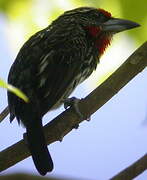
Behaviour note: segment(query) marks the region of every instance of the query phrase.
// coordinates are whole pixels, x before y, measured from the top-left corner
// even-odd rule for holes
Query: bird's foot
[[[79,118],[83,120],[84,118],[82,113],[80,112],[78,104],[79,104],[80,99],[79,99],[75,97],[70,97],[72,98],[69,98],[65,100],[64,101],[64,108],[67,109],[71,107],[73,107],[73,108],[78,116]]]
[[[64,102],[64,108],[67,109],[71,107],[73,107],[74,110],[78,116],[81,120],[84,120],[83,114],[80,112],[78,104],[80,100],[81,99],[79,99],[75,97],[70,97],[72,98],[65,99]],[[75,124],[73,127],[73,128],[78,129],[79,125],[80,124]]]
[[[63,141],[63,137],[65,136],[61,136],[60,135],[59,140],[61,143]]]
[[[64,108],[67,109],[70,107],[74,107],[73,108],[80,119],[83,120],[90,121],[91,119],[91,117],[87,117],[85,118],[82,113],[81,113],[79,109],[79,105],[78,105],[80,100],[82,100],[75,97],[70,97],[72,98],[69,98],[65,100],[64,101]],[[78,129],[79,125],[80,124],[78,124],[73,127],[73,128]]]
[[[64,108],[67,109],[71,107],[73,107],[74,110],[79,118],[82,120],[90,121],[91,119],[91,117],[90,116],[86,117],[84,117],[84,115],[80,112],[79,107],[79,101],[82,100],[75,97],[70,97],[72,98],[68,98],[64,100]],[[76,126],[75,124],[73,128],[78,129],[79,125],[80,124],[76,124]]]

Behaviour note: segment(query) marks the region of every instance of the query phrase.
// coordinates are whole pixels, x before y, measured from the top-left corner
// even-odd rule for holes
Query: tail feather
[[[27,130],[27,139],[30,152],[32,156],[32,158],[36,167],[36,168],[41,175],[45,175],[48,171],[49,172],[53,170],[53,162],[49,152],[46,144],[45,139],[43,132],[41,120],[38,121],[34,121],[36,122],[32,124],[32,125],[26,128]]]

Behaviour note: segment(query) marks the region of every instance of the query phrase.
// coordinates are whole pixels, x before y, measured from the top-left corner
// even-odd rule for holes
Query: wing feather
[[[42,64],[44,69],[38,74],[37,79],[39,79],[38,82],[42,82],[39,85],[38,93],[42,108],[44,106],[45,112],[43,112],[43,114],[54,107],[60,105],[63,98],[67,98],[71,93],[74,89],[80,80],[82,75],[82,73],[81,73],[85,58],[87,58],[83,55],[85,51],[86,50],[79,45],[78,41],[73,41],[73,39],[70,43],[69,47],[65,48],[65,53],[63,50],[64,48],[60,48],[52,53],[50,53],[50,56],[43,57],[47,60]],[[71,49],[70,46],[71,46],[73,47]],[[40,69],[41,67],[37,68]],[[46,106],[48,109],[45,108]],[[47,64],[48,61],[48,66]]]
[[[91,56],[93,49],[91,48],[92,44],[87,41],[85,31],[82,29],[78,29],[75,24],[73,24],[72,31],[68,31],[68,26],[61,28],[50,26],[32,36],[24,45],[21,49],[16,58],[16,59],[11,68],[8,79],[8,82],[22,90],[30,99],[32,103],[32,110],[35,104],[36,111],[40,112],[43,115],[49,110],[58,106],[61,104],[62,99],[68,97],[77,85],[85,79],[92,73],[93,69],[89,68],[89,59],[95,58]],[[22,106],[22,101],[20,102],[20,99],[8,91],[8,98],[11,115],[14,119],[14,115],[19,114],[15,112],[19,112],[23,111],[23,105],[21,111],[20,107],[20,103]],[[19,77],[15,77],[14,74],[19,74]],[[21,72],[16,72],[18,70]]]

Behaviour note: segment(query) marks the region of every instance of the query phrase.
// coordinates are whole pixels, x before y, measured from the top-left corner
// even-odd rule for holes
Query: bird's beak
[[[102,31],[106,32],[110,32],[115,33],[123,31],[129,29],[135,28],[140,26],[139,24],[129,20],[115,18],[111,18],[111,19],[101,25]]]

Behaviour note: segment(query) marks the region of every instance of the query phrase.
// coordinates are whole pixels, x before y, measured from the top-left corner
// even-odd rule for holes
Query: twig
[[[0,180],[69,180],[69,178],[57,177],[43,177],[35,175],[20,173],[13,174],[15,173],[11,174],[5,175],[0,176]],[[77,179],[70,178],[70,180],[75,180]]]
[[[122,171],[112,178],[109,180],[131,180],[136,177],[136,176],[140,174],[144,171],[147,170],[147,154],[146,154],[137,161]]]
[[[147,42],[146,42],[130,56],[125,63],[122,64],[120,68],[113,73],[109,78],[85,98],[79,102],[79,106],[80,112],[86,117],[84,118],[88,117],[98,110],[101,107],[109,100],[123,87],[134,77],[140,72],[147,66]],[[60,140],[67,134],[78,124],[83,121],[82,120],[78,118],[72,107],[64,112],[54,119],[44,127],[44,128],[47,144],[50,144],[56,141]],[[14,165],[22,160],[26,158],[30,155],[29,151],[23,140],[22,140],[0,152],[0,172]]]
[[[0,122],[2,122],[9,113],[9,110],[8,105],[0,114]]]

